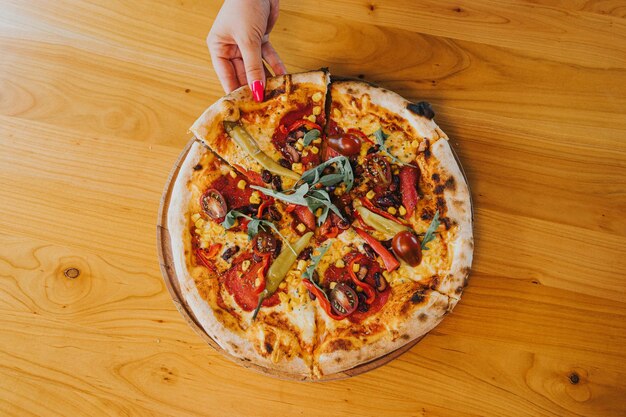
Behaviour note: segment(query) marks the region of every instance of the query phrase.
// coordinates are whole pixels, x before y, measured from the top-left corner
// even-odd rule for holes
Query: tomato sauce
[[[308,116],[312,114],[313,104],[306,104],[286,114],[282,117],[278,127],[275,132],[272,138],[272,142],[277,150],[288,160],[285,148],[289,134],[289,127],[298,121],[303,119],[304,116]],[[301,156],[300,163],[302,163],[305,170],[314,167],[320,163],[321,155],[320,153],[307,152],[304,156],[302,151],[297,151]],[[321,114],[316,116],[316,124],[323,126],[325,118],[322,112]]]
[[[254,284],[259,270],[262,266],[262,262],[254,262],[252,259],[252,253],[244,253],[237,257],[233,262],[232,266],[221,278],[227,290],[234,298],[237,304],[245,311],[253,311],[258,303],[258,294],[255,294],[255,288]],[[262,306],[267,307],[275,306],[281,302],[277,292],[262,303]],[[247,260],[251,262],[249,268],[244,272],[242,268],[242,263]]]
[[[237,174],[234,179],[229,173],[218,178],[209,185],[209,189],[213,188],[221,193],[226,202],[228,210],[236,209],[250,204],[249,200],[253,191],[248,185],[243,190],[237,187],[240,180],[247,180],[241,175]]]

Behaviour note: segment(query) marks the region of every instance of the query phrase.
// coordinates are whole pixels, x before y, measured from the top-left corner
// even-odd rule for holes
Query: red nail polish
[[[261,80],[256,80],[251,83],[250,87],[252,91],[253,95],[255,101],[259,102],[263,101],[264,97],[264,86]]]

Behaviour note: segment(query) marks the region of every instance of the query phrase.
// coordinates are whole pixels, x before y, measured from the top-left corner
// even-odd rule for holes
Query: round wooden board
[[[216,350],[231,360],[247,368],[282,379],[306,381],[326,381],[343,379],[358,375],[377,368],[398,357],[410,349],[422,339],[425,335],[410,341],[398,349],[371,361],[341,372],[325,375],[318,379],[312,379],[307,377],[295,375],[271,369],[234,357],[222,349],[204,330],[185,301],[180,292],[179,281],[174,268],[169,233],[167,226],[167,215],[173,187],[180,168],[187,155],[191,146],[196,140],[192,137],[182,151],[170,173],[162,196],[158,215],[157,234],[158,256],[163,277],[175,305],[185,320],[196,332],[205,341]],[[451,149],[464,176],[466,175],[455,152]]]

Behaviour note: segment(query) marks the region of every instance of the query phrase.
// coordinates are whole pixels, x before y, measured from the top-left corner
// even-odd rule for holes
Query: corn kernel
[[[317,122],[316,121],[316,119],[315,115],[311,114],[313,115],[309,115],[308,118],[308,120],[313,123]]]
[[[296,172],[301,172],[303,168],[302,163],[293,163],[292,166],[292,170]]]
[[[282,303],[288,303],[289,299],[288,295],[287,294],[283,292],[279,292],[278,295],[281,302]]]
[[[398,175],[399,173],[399,169],[394,167],[392,171],[394,175]]]
[[[352,266],[353,273],[354,271],[355,273],[359,271],[360,269],[360,264],[356,263],[355,262]]]
[[[304,150],[302,154],[303,157],[305,157],[309,155],[309,151],[308,150]]]
[[[418,148],[419,146],[419,142],[418,140],[414,140],[411,142],[411,146],[415,148]]]
[[[242,271],[244,271],[244,272],[248,270],[250,266],[251,262],[248,260],[244,260],[242,263],[241,268],[242,266]]]
[[[356,291],[359,292],[363,292],[363,288],[359,286],[357,286]]]
[[[198,213],[194,213],[191,217],[191,219],[194,223],[198,221],[197,220],[201,218],[201,215]]]
[[[340,196],[344,194],[344,189],[340,187],[339,187],[335,189],[334,194],[338,196]]]
[[[375,192],[372,190],[371,190],[367,192],[366,197],[366,198],[371,200],[375,196]]]
[[[317,209],[315,213],[316,216],[318,217],[322,215],[323,211],[321,207]]]
[[[398,212],[397,211],[395,207],[389,207],[387,210],[387,212],[393,215],[394,215]]]
[[[286,94],[284,94],[280,96],[280,100],[284,102],[285,102],[289,99],[288,98]]]
[[[338,284],[335,282],[331,282],[329,286],[331,290],[335,288],[334,287]]]
[[[297,269],[300,271],[304,270],[306,265],[306,261],[302,260],[299,260],[297,265]]]
[[[321,108],[320,106],[317,106],[313,107],[312,111],[313,115],[319,115],[321,112]]]
[[[341,111],[337,108],[334,108],[333,111],[333,116],[337,118],[341,117],[342,115]]]
[[[403,216],[406,215],[407,212],[404,206],[401,205],[399,208],[399,214]]]
[[[251,195],[249,199],[249,202],[252,204],[260,204],[260,202],[261,202],[259,193],[256,191],[254,191]]]
[[[198,228],[196,228],[195,231],[195,233],[199,235],[200,234],[202,233],[202,230]]]
[[[322,142],[321,136],[320,138],[313,140],[313,143],[316,144],[321,144]]]
[[[237,176],[236,172],[233,170],[231,170],[230,169],[229,174],[232,178],[236,178]]]
[[[303,138],[299,138],[301,139],[298,139],[296,143],[301,145],[304,146],[304,142]]]
[[[314,145],[311,149],[311,152],[314,154],[318,154],[319,152],[319,148],[315,146]]]
[[[201,248],[205,249],[209,247],[209,242],[206,240],[201,240],[200,245]]]
[[[261,285],[261,281],[260,277],[257,277],[255,280],[254,284],[255,288],[257,288]]]
[[[238,182],[237,187],[242,190],[244,190],[246,186],[246,181],[242,179]]]
[[[203,220],[201,219],[199,219],[194,223],[196,228],[198,229],[202,229],[203,227]]]
[[[338,268],[342,268],[345,267],[345,264],[343,260],[340,259],[335,262],[335,266]]]
[[[303,223],[299,223],[296,227],[296,228],[300,233],[304,233],[306,231],[306,227]]]
[[[304,147],[303,144],[299,143],[296,143],[295,146],[296,149],[300,151],[302,151]]]
[[[287,285],[285,281],[283,281],[279,284],[279,288],[281,289],[285,289]]]
[[[317,92],[312,95],[312,100],[315,102],[319,102],[322,98],[322,94],[321,92]]]

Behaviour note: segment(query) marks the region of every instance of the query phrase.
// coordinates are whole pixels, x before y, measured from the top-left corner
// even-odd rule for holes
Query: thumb
[[[265,74],[262,61],[261,38],[245,41],[239,46],[242,56],[244,64],[248,85],[252,85],[253,82],[257,81],[261,81],[262,85],[265,86]]]

